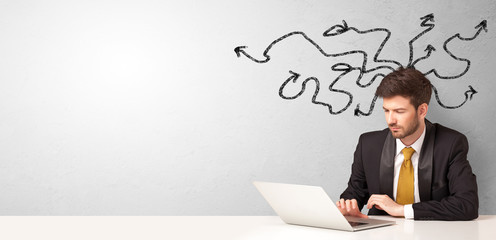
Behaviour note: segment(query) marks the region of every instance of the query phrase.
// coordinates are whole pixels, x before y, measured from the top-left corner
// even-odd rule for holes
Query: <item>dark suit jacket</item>
[[[426,120],[426,133],[419,158],[418,169],[418,179],[420,202],[413,204],[414,216],[415,220],[471,220],[478,217],[478,196],[476,178],[467,159],[468,147],[467,139],[463,134],[438,124],[433,124]],[[348,199],[356,199],[360,209],[365,205],[372,194],[386,194],[393,200],[394,156],[395,158],[396,141],[388,128],[380,131],[365,133],[361,135],[354,156],[351,176],[349,180],[347,189],[341,194],[341,198]],[[369,215],[382,215],[387,213],[372,207],[369,211]]]

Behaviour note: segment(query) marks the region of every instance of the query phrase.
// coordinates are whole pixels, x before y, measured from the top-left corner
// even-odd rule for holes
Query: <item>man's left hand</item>
[[[386,211],[389,215],[394,216],[404,216],[404,206],[397,203],[393,200],[387,195],[372,194],[367,204],[367,208],[370,209],[375,206],[377,209]]]

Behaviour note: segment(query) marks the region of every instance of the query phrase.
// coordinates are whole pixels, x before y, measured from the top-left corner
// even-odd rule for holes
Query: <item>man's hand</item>
[[[350,216],[364,218],[368,218],[368,216],[360,212],[360,211],[358,208],[357,202],[356,199],[347,200],[341,199],[336,204],[341,213],[345,216]]]
[[[386,211],[389,215],[394,216],[404,216],[404,206],[397,203],[393,200],[387,195],[372,194],[367,204],[367,208],[370,209],[375,206],[377,209]]]

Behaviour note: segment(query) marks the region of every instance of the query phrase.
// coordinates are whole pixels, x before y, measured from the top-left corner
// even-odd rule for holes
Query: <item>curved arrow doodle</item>
[[[456,56],[450,51],[449,51],[447,46],[453,39],[457,38],[462,41],[471,41],[478,37],[480,33],[484,30],[486,33],[487,31],[487,22],[488,21],[484,20],[482,22],[478,24],[475,28],[477,30],[473,37],[467,38],[461,37],[459,32],[446,40],[443,45],[443,49],[454,59],[458,61],[461,61],[466,62],[466,67],[463,72],[457,75],[453,76],[443,76],[438,73],[435,69],[433,69],[425,73],[423,74],[428,76],[431,72],[432,73],[437,77],[441,79],[453,79],[458,78],[464,75],[468,72],[471,63],[470,60],[464,58],[460,58]]]
[[[433,29],[436,26],[432,23],[429,22],[434,22],[434,15],[431,13],[419,19],[423,20],[420,25],[422,26],[420,27],[429,27],[423,31],[416,36],[411,40],[409,42],[409,61],[407,66],[409,67],[413,65],[414,65],[414,63],[412,64],[414,52],[413,54],[413,43],[425,34]],[[431,55],[429,53],[428,51],[428,55],[426,58]],[[419,61],[418,58],[415,62],[415,63]]]
[[[253,57],[244,50],[248,47],[246,46],[239,46],[234,49],[234,51],[238,57],[244,56],[257,63],[266,63],[271,60],[271,56],[269,54],[270,50],[278,43],[292,36],[298,35],[301,36],[318,50],[324,57],[339,57],[354,54],[362,54],[363,56],[362,66],[359,68],[360,74],[357,80],[357,84],[361,87],[365,87],[369,86],[374,82],[369,82],[365,84],[361,84],[360,81],[364,74],[386,68],[394,72],[394,68],[390,66],[381,66],[367,70],[368,55],[365,51],[359,50],[355,50],[333,54],[325,52],[316,42],[303,32],[295,31],[282,36],[270,43],[263,53],[264,59],[257,59]],[[350,31],[354,31],[359,34],[366,34],[374,32],[386,32],[386,36],[375,53],[373,58],[374,62],[383,63],[390,63],[395,64],[397,68],[402,66],[399,62],[392,60],[377,59],[384,46],[391,36],[391,32],[389,30],[382,28],[376,28],[364,31],[359,30],[353,27],[349,27],[343,19],[343,25],[334,25],[323,33],[323,37],[329,37],[339,35]],[[374,76],[373,80],[376,80]]]
[[[276,44],[292,36],[300,35],[308,42],[312,45],[325,57],[337,57],[355,54],[361,54],[363,59],[360,67],[351,67],[350,65],[343,63],[339,63],[330,68],[334,71],[339,71],[343,72],[329,85],[329,91],[331,92],[344,93],[350,97],[348,102],[344,108],[334,112],[329,104],[324,104],[329,107],[329,109],[331,114],[338,114],[346,110],[351,105],[353,98],[351,93],[333,87],[340,79],[349,73],[354,70],[359,70],[359,75],[356,80],[356,85],[362,88],[365,88],[373,84],[378,77],[385,76],[381,73],[375,74],[367,83],[360,83],[364,75],[370,73],[384,69],[391,71],[394,71],[394,67],[386,65],[375,67],[376,68],[367,69],[368,61],[368,56],[367,52],[360,50],[354,50],[341,53],[332,54],[325,51],[313,40],[303,32],[295,31],[282,36],[269,44],[263,52],[264,59],[257,59],[253,57],[244,50],[248,47],[246,46],[239,46],[234,49],[237,57],[245,56],[249,59],[257,63],[266,63],[271,60],[270,51]],[[396,67],[403,66],[398,62],[393,60],[379,59],[379,56],[384,46],[390,38],[391,33],[388,29],[380,28],[376,28],[363,31],[353,27],[349,27],[343,19],[343,25],[338,24],[331,27],[323,33],[323,37],[330,37],[345,33],[352,30],[358,34],[366,34],[374,32],[385,32],[386,35],[373,57],[373,61],[379,63],[390,63],[396,65]],[[304,81],[301,92],[304,91],[306,83],[311,80],[317,82],[318,78],[312,77]],[[283,99],[293,99],[300,96],[301,94],[297,95],[292,98],[286,98],[280,94]],[[314,103],[323,105],[323,103],[313,100]],[[282,87],[286,86],[289,81],[285,81]],[[316,97],[317,91],[314,95],[314,100]],[[320,81],[319,84],[319,91],[320,89]]]
[[[361,66],[352,66],[346,63],[339,63],[332,65],[330,69],[334,72],[339,72],[339,75],[331,82],[327,88],[329,92],[344,94],[348,97],[348,102],[340,109],[333,109],[332,104],[323,102],[316,100],[321,88],[321,83],[317,77],[307,77],[301,83],[299,92],[291,96],[284,95],[284,90],[290,83],[295,84],[300,80],[302,74],[289,70],[290,76],[283,82],[279,89],[279,96],[284,99],[289,100],[295,99],[299,97],[305,92],[308,82],[313,81],[316,85],[312,98],[312,103],[327,107],[331,115],[337,115],[347,110],[351,105],[353,101],[353,97],[352,93],[334,87],[336,83],[352,72],[359,71],[355,81],[356,86],[362,88],[366,88],[370,86],[380,77],[384,77],[390,72],[394,71],[398,67],[404,67],[400,62],[390,59],[378,59],[385,45],[389,40],[391,36],[391,31],[385,28],[375,28],[363,31],[354,27],[350,27],[344,19],[341,24],[337,24],[329,28],[321,34],[326,38],[337,36],[347,32],[352,31],[360,35],[376,32],[382,32],[386,34],[373,55],[372,61],[380,65],[373,68],[369,68],[368,53],[363,50],[352,50],[339,53],[328,53],[315,41],[302,31],[296,31],[286,34],[271,42],[265,49],[262,54],[263,58],[259,59],[255,58],[246,51],[247,46],[238,46],[233,49],[238,58],[244,56],[256,63],[264,64],[271,60],[270,52],[273,47],[288,38],[298,36],[303,38],[304,42],[311,44],[321,55],[327,58],[339,57],[354,54],[359,54],[362,58]],[[420,26],[425,29],[415,36],[408,42],[409,50],[409,58],[406,67],[410,67],[415,68],[415,65],[424,60],[428,59],[436,49],[430,44],[426,47],[424,55],[414,60],[414,43],[423,36],[433,30],[435,26],[434,21],[434,14],[430,13],[420,18],[421,21]],[[487,33],[487,21],[484,20],[476,26],[477,32],[471,37],[463,37],[458,33],[444,41],[443,46],[444,51],[452,58],[458,61],[465,62],[467,66],[462,73],[452,76],[443,76],[439,74],[435,68],[424,73],[424,75],[432,74],[441,79],[454,79],[459,78],[468,72],[471,62],[465,58],[458,57],[451,52],[448,48],[448,44],[456,38],[462,41],[471,41],[477,38],[483,30]],[[445,105],[440,99],[438,91],[432,84],[435,97],[441,107],[449,109],[453,109],[461,107],[477,93],[472,86],[464,93],[465,97],[464,101],[458,105],[454,106]],[[378,96],[374,95],[367,110],[362,111],[358,102],[353,112],[355,116],[369,116],[373,111]],[[368,81],[363,81],[368,74],[372,74]]]
[[[386,59],[379,60],[378,57],[380,54],[387,41],[390,39],[391,33],[388,29],[382,28],[376,28],[363,31],[359,30],[358,29],[353,27],[349,27],[346,22],[346,21],[343,20],[343,25],[335,25],[330,28],[331,29],[326,30],[323,34],[324,37],[329,37],[339,35],[351,30],[359,34],[366,34],[374,32],[386,32],[386,36],[381,43],[379,47],[374,55],[374,59],[373,57],[374,62],[383,63],[392,63],[396,65],[396,67],[400,67],[402,66],[399,62],[392,60],[384,60]],[[364,65],[362,65],[362,69],[366,70],[366,69]],[[392,71],[395,69],[391,67]],[[383,66],[386,67],[388,66]]]
[[[374,32],[386,32],[386,36],[381,43],[375,54],[374,53],[373,61],[379,63],[390,63],[394,64],[398,67],[402,66],[400,63],[393,60],[384,60],[386,59],[379,60],[378,58],[384,46],[391,36],[391,32],[389,30],[382,28],[376,28],[363,31],[357,29],[353,27],[349,27],[343,19],[343,25],[336,25],[324,32],[323,36],[325,37],[332,36],[336,36],[337,34],[341,34],[351,30],[359,34],[366,34]],[[359,76],[357,77],[356,84],[360,87],[364,88],[369,86],[373,84],[373,83],[379,75],[374,75],[371,80],[364,84],[361,83],[363,76],[368,73],[383,69],[389,69],[390,71],[394,71],[394,68],[390,66],[381,66],[367,70],[366,65],[367,67],[367,55],[365,52],[364,56],[365,56],[361,67],[356,69],[360,70]],[[335,31],[336,33],[331,32]]]
[[[314,81],[316,84],[316,88],[313,94],[312,99],[312,103],[324,106],[328,108],[330,114],[333,115],[340,114],[348,108],[351,103],[353,96],[349,92],[341,90],[332,90],[332,83],[330,89],[332,91],[343,93],[349,96],[350,100],[348,104],[343,108],[337,111],[333,111],[332,105],[322,102],[316,100],[318,94],[320,90],[320,81],[315,77],[311,77],[307,78],[303,81],[301,85],[301,89],[296,95],[292,96],[288,96],[284,95],[283,91],[287,84],[291,82],[295,83],[301,75],[298,73],[291,71],[289,71],[291,75],[288,79],[286,79],[279,89],[279,96],[284,99],[289,100],[295,99],[302,95],[305,92],[307,83],[310,81]]]
[[[378,97],[377,95],[374,95],[373,99],[369,107],[369,108],[368,112],[362,112],[360,109],[360,104],[357,104],[357,105],[354,111],[354,115],[357,116],[367,116],[371,115],[372,112],[375,106],[376,101]]]
[[[433,51],[437,51],[436,50],[433,46],[429,44],[426,48],[425,51],[426,52],[427,52],[426,56],[421,57],[414,61],[411,65],[413,67],[420,61],[424,60],[430,57]]]
[[[477,93],[479,93],[470,85],[468,86],[469,90],[468,90],[464,93],[465,97],[464,101],[458,105],[454,106],[448,106],[442,103],[439,97],[439,94],[437,89],[433,84],[432,86],[433,90],[435,94],[435,97],[438,103],[444,108],[451,109],[455,109],[460,107],[464,105],[468,100],[472,100],[473,95]]]
[[[367,53],[363,51],[350,51],[342,53],[335,54],[331,54],[326,52],[314,41],[303,32],[295,31],[282,36],[274,41],[264,50],[263,55],[266,58],[260,60],[253,57],[244,50],[248,46],[237,46],[234,50],[238,57],[244,55],[254,62],[261,63],[267,63],[271,58],[269,54],[270,50],[278,43],[292,36],[301,36],[318,50],[323,56],[328,57],[336,57],[348,55],[358,53],[362,54],[367,55]]]

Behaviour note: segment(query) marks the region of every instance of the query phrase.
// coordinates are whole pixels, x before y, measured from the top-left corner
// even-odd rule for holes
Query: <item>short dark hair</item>
[[[401,67],[400,68],[384,77],[377,89],[375,94],[379,97],[386,98],[397,96],[402,96],[410,99],[410,102],[417,110],[420,105],[424,103],[429,104],[432,92],[432,86],[429,80],[419,71],[413,68],[409,67],[405,68]]]

